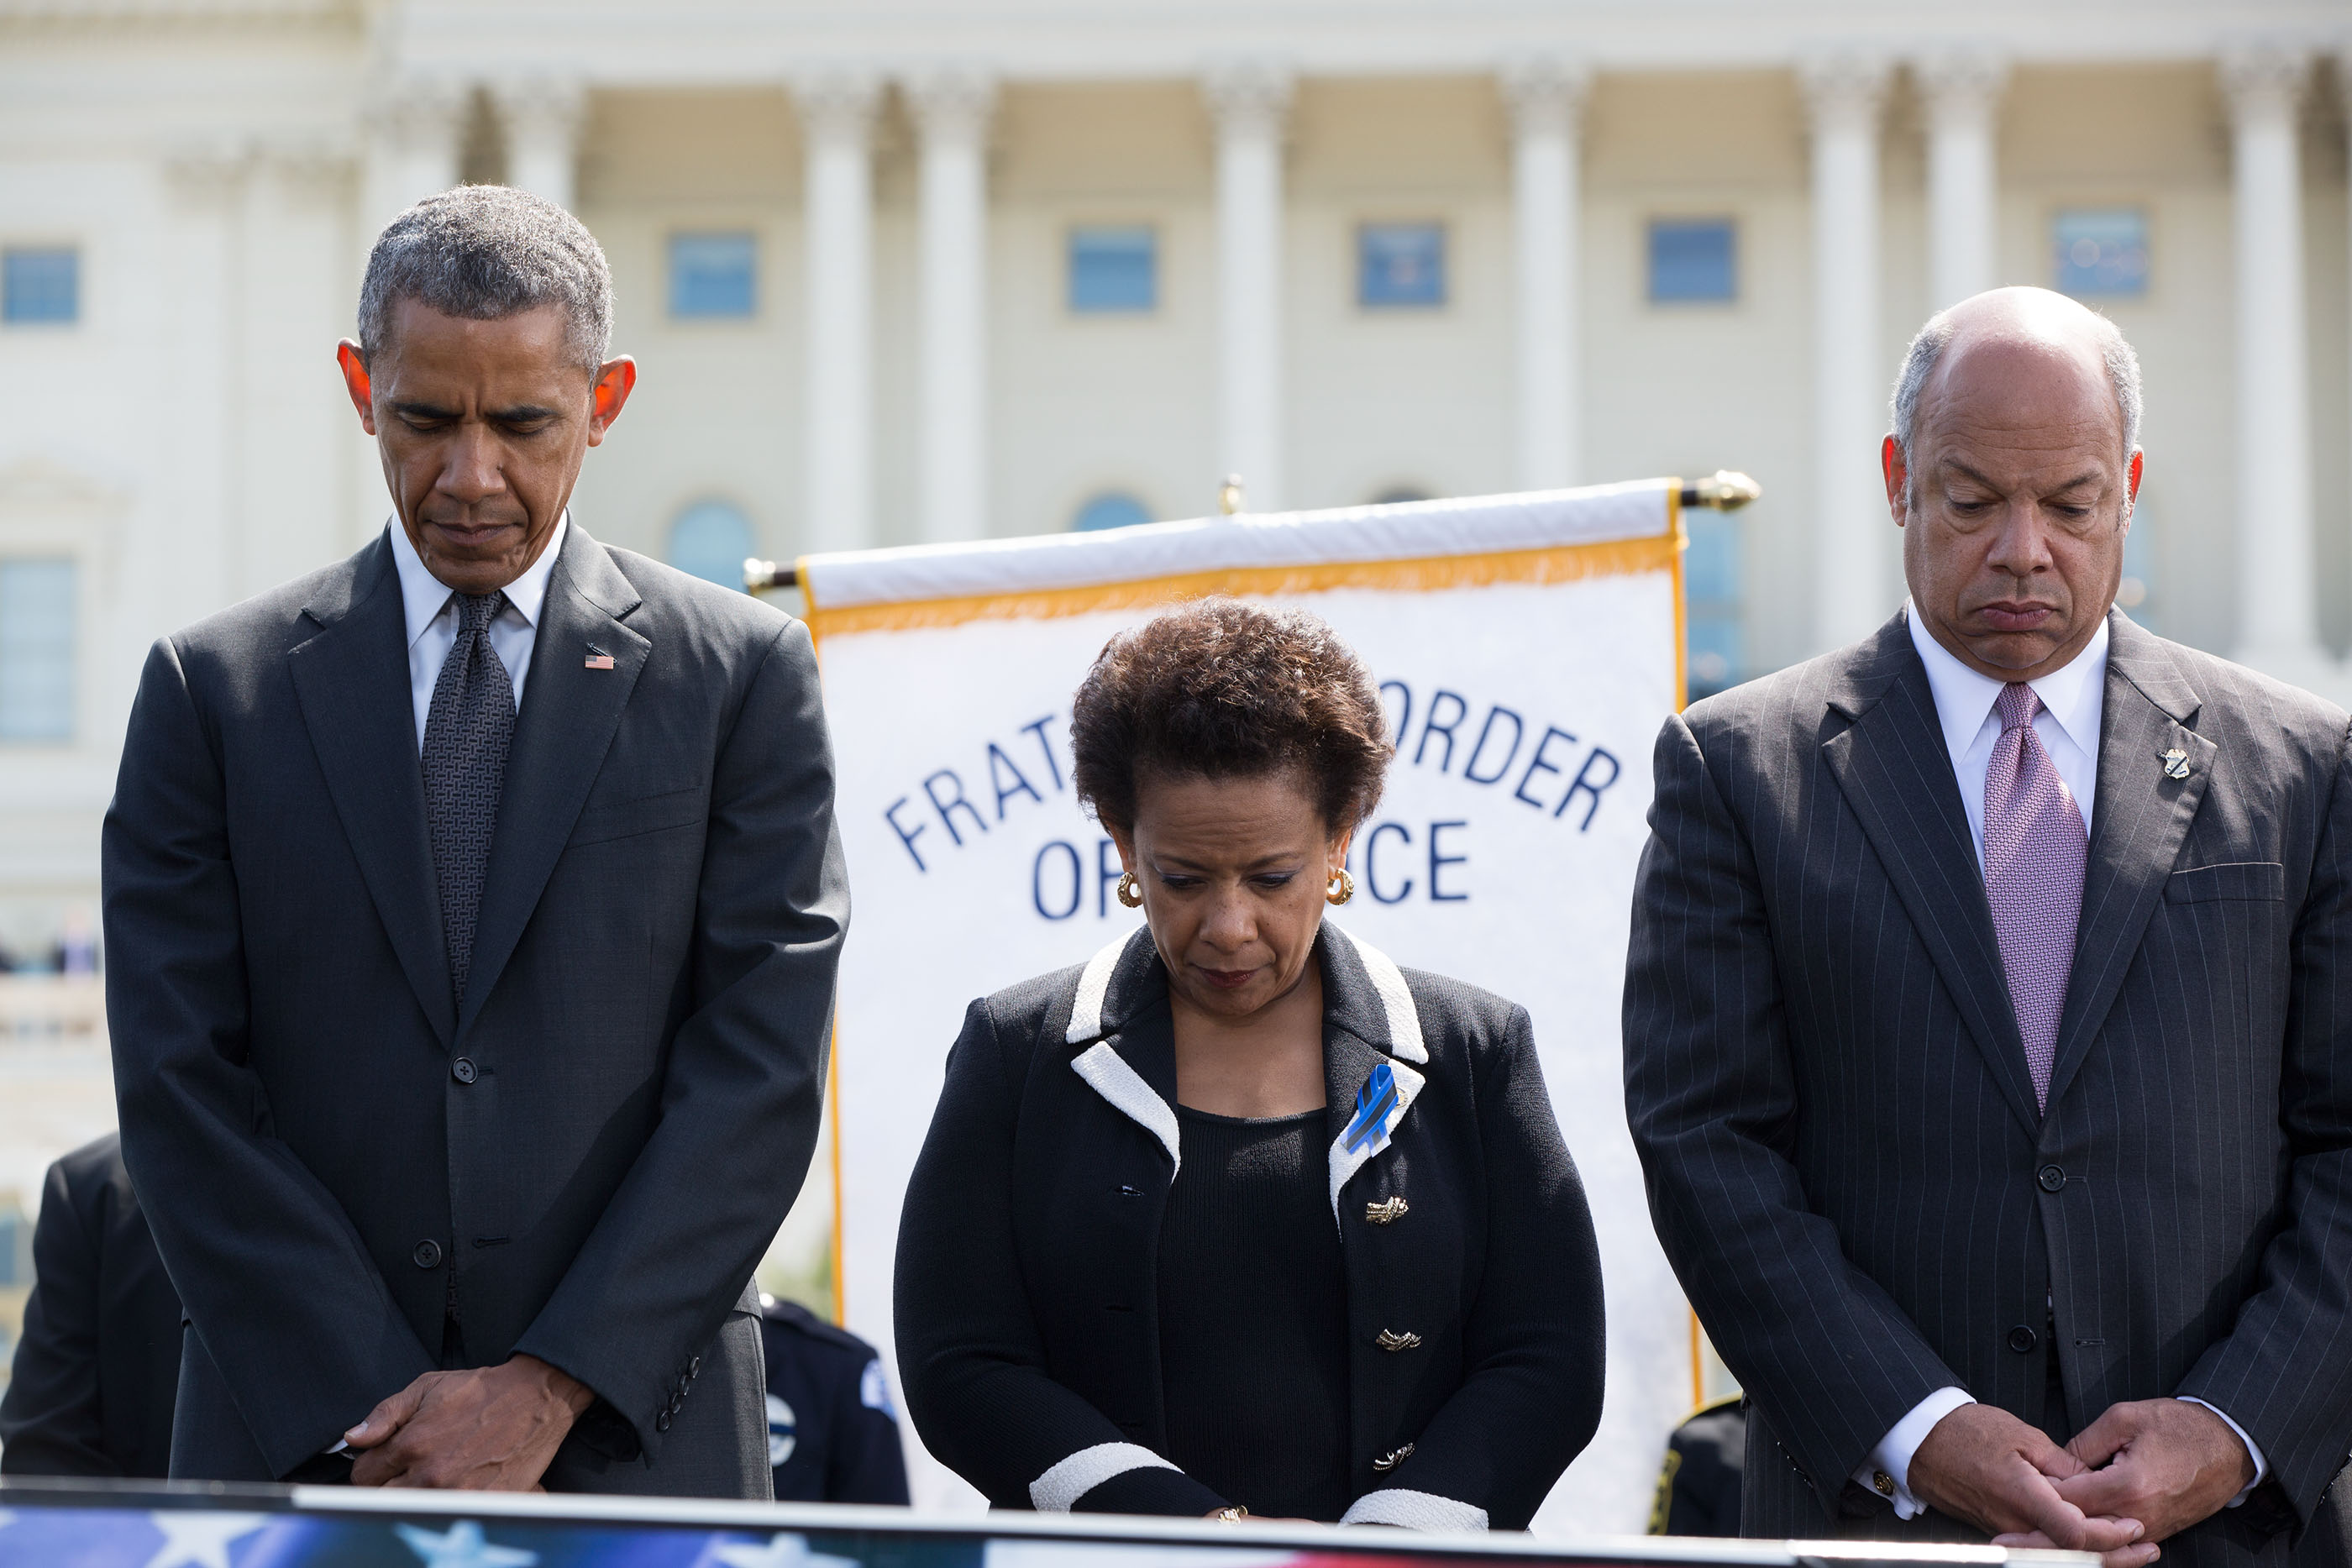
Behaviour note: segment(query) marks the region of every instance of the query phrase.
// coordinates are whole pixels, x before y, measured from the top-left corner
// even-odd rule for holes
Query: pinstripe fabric
[[[2265,1525],[2312,1512],[2352,1442],[2352,816],[2345,714],[2309,695],[2159,639],[2114,615],[2098,783],[2074,967],[2057,1033],[2047,1116],[2038,1111],[1967,825],[1924,670],[1899,618],[1859,645],[1700,704],[1665,726],[1655,753],[1656,800],[1635,897],[1624,1014],[1628,1107],[1659,1236],[1712,1337],[1754,1401],[1744,1527],[1749,1534],[1934,1534],[1950,1521],[1904,1525],[1843,1478],[1919,1398],[1953,1383],[2064,1438],[2113,1402],[2191,1393],[2227,1411],[2263,1447],[2278,1488],[2167,1544],[2168,1563],[2280,1556]],[[2192,764],[2186,780],[2165,777],[2160,754],[2178,747]],[[2056,1354],[2064,1407],[2044,1396]]]

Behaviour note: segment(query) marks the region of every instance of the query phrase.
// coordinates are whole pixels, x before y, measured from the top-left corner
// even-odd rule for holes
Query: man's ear
[[[373,437],[376,433],[372,403],[372,383],[360,344],[351,339],[339,342],[336,355],[348,392],[364,431]]]
[[[2144,451],[2136,447],[2131,454],[2127,469],[2127,491],[2125,513],[2126,521],[2136,506],[2137,495],[2142,481],[2144,463]]]
[[[1891,433],[1884,438],[1882,444],[1882,466],[1891,516],[1898,528],[1906,526],[1908,518],[1907,465],[1906,455],[1895,436]]]
[[[622,356],[604,362],[601,367],[592,390],[592,406],[587,442],[591,446],[600,444],[611,424],[618,418],[634,389],[636,378],[636,369],[633,357]]]

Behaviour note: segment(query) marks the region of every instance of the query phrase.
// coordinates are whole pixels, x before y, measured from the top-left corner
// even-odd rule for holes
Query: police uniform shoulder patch
[[[864,1406],[877,1411],[895,1422],[898,1418],[879,1356],[866,1363],[861,1374],[859,1385],[860,1401]]]

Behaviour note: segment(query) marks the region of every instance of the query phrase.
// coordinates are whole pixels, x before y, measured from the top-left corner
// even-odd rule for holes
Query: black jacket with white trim
[[[1228,1502],[1166,1460],[1155,1280],[1160,1218],[1181,1157],[1167,974],[1146,930],[1074,968],[1034,979],[971,1005],[905,1204],[897,1258],[896,1334],[908,1410],[927,1447],[1000,1507],[1201,1515]],[[1599,1424],[1603,1382],[1603,1304],[1597,1246],[1582,1188],[1549,1103],[1525,1010],[1473,987],[1397,966],[1327,922],[1317,946],[1326,999],[1324,1047],[1333,1210],[1346,1261],[1350,1342],[1350,1506],[1345,1521],[1435,1529],[1522,1528]],[[1340,1143],[1360,1088],[1386,1061],[1400,1097],[1386,1145],[1349,1155]]]

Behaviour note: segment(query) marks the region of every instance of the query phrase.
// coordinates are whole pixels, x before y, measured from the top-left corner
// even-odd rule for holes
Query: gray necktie
[[[2086,871],[2087,838],[2080,811],[2032,726],[2042,705],[2029,685],[2010,682],[1996,699],[1995,709],[2002,727],[1988,765],[1983,810],[1985,883],[2011,999],[2038,1103],[2046,1108],[2059,1023],[2069,985]]]
[[[488,639],[488,626],[508,602],[502,591],[478,596],[457,594],[459,631],[436,681],[429,707],[422,758],[429,836],[436,873],[447,956],[456,1000],[463,1006],[480,899],[516,714],[515,697],[508,673]]]

